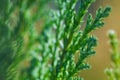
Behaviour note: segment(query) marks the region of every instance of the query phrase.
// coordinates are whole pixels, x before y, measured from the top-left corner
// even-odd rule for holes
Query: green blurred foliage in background
[[[34,57],[31,57],[32,53],[36,54],[38,52],[34,53],[34,50],[38,49],[37,48],[35,49],[38,45],[39,41],[38,37],[41,32],[44,20],[48,20],[44,18],[48,18],[48,14],[44,14],[50,9],[48,3],[53,2],[49,0],[1,0],[0,3],[0,61],[0,80],[13,80],[13,76],[16,80],[24,80],[28,78],[32,80],[33,80],[31,75],[32,75],[31,68],[33,68],[32,64],[31,64]],[[16,78],[15,75],[18,75]],[[33,63],[36,64],[38,63]],[[39,31],[38,29],[39,27]],[[17,73],[19,74],[16,74]]]

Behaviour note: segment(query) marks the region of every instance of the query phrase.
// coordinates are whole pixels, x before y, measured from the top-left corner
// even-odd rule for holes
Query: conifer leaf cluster
[[[80,71],[85,70],[90,68],[90,65],[86,62],[86,58],[87,58],[90,56],[95,54],[96,52],[94,49],[94,48],[97,44],[97,40],[95,36],[90,34],[93,30],[101,28],[104,24],[104,18],[106,18],[109,14],[111,10],[111,8],[110,7],[100,8],[97,10],[95,18],[92,17],[92,14],[89,13],[85,28],[84,26],[84,29],[81,29],[82,24],[84,23],[84,19],[85,15],[87,15],[89,7],[95,1],[93,0],[80,0],[80,4],[79,7],[78,12],[75,10],[78,0],[60,0],[56,1],[58,5],[58,6],[57,10],[54,11],[51,17],[52,19],[51,18],[52,23],[50,28],[47,30],[43,31],[44,36],[46,35],[47,38],[45,38],[39,41],[45,41],[40,43],[42,43],[41,47],[43,46],[45,47],[41,49],[41,63],[45,64],[43,69],[43,65],[40,66],[40,73],[42,74],[43,70],[45,75],[40,75],[40,79],[42,80],[43,79],[48,80],[46,79],[59,80],[80,80],[83,78],[75,76],[80,72]],[[76,57],[76,54],[77,55],[79,56]]]

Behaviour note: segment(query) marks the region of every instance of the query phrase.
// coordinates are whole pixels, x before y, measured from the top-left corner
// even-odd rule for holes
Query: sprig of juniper
[[[116,35],[115,31],[111,30],[111,32],[110,30],[108,35],[110,40],[111,49],[112,47],[111,53],[112,67],[113,68],[110,68],[106,69],[106,73],[109,79],[110,80],[120,80],[120,57],[119,44],[117,37],[117,33]]]
[[[96,19],[92,18],[92,14],[89,13],[87,20],[87,22],[85,27],[82,31],[81,27],[84,20],[85,15],[88,13],[88,9],[90,6],[94,1],[95,0],[80,0],[80,4],[78,14],[75,10],[75,7],[78,1],[79,0],[59,0],[55,2],[57,2],[58,8],[56,11],[53,11],[51,23],[52,24],[51,27],[48,28],[50,29],[45,29],[43,32],[43,34],[40,39],[41,45],[40,49],[41,53],[39,58],[38,59],[40,60],[39,67],[39,71],[40,77],[39,75],[40,80],[51,80],[49,79],[56,80],[81,80],[82,78],[75,76],[77,73],[83,70],[89,69],[90,67],[90,65],[85,61],[87,57],[91,56],[91,55],[95,54],[95,52],[94,48],[97,44],[97,40],[95,36],[91,35],[90,32],[96,29],[97,29],[101,28],[104,24],[103,19],[107,17],[109,14],[111,10],[111,8],[109,7],[103,8],[101,7],[97,10],[95,18]],[[74,60],[77,58],[74,56],[78,54],[79,55],[77,60]],[[50,26],[51,25],[46,25],[49,26]]]

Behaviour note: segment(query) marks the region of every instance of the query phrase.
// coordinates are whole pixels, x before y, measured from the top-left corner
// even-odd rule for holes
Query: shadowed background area
[[[105,69],[110,67],[111,63],[110,58],[110,45],[108,44],[109,42],[108,35],[107,37],[107,32],[112,29],[115,30],[118,36],[119,39],[120,37],[120,14],[119,16],[120,12],[120,0],[96,0],[95,4],[92,5],[90,9],[90,12],[94,14],[96,9],[100,6],[103,6],[108,5],[112,6],[112,11],[109,17],[105,19],[105,26],[99,30],[95,31],[94,33],[99,39],[99,44],[96,49],[97,51],[96,55],[89,59],[90,61],[91,66],[92,64],[92,69],[85,71],[81,73],[82,77],[86,78],[84,79],[87,80],[108,80],[104,71]]]

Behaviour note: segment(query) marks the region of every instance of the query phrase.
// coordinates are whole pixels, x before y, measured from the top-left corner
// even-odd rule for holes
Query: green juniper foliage
[[[78,10],[79,11],[75,11],[76,5],[79,1],[79,0],[55,0],[57,1],[48,0],[1,0],[0,5],[0,59],[0,80],[82,80],[82,78],[78,76],[76,76],[80,71],[85,70],[90,68],[90,65],[84,60],[90,56],[95,54],[95,52],[94,48],[97,44],[97,38],[89,33],[93,31],[93,30],[101,28],[104,24],[103,19],[107,17],[108,16],[111,9],[110,7],[106,7],[104,8],[100,7],[96,12],[95,18],[92,17],[92,14],[88,13],[88,9],[93,2],[95,2],[95,0],[80,0],[80,3]],[[36,30],[36,26],[35,25],[37,21],[39,21],[40,20],[44,21],[43,22],[45,27],[43,29],[41,33],[40,32]],[[29,59],[29,66],[24,68],[24,65],[17,65],[20,63],[27,59],[25,58]],[[50,11],[51,10],[45,7],[50,7],[51,3],[50,2],[56,3],[56,8]],[[83,30],[82,28],[81,30],[82,23],[83,25],[85,15],[89,16],[87,18],[86,25]],[[47,9],[50,13],[50,17],[48,17],[47,11],[46,13]],[[23,68],[19,70],[20,66],[22,66]],[[45,5],[49,4],[49,6]],[[34,9],[38,9],[34,11]],[[77,57],[76,59],[76,55],[78,55]],[[39,28],[38,26],[37,29]]]
[[[110,80],[120,80],[120,56],[119,45],[116,33],[114,33],[116,32],[112,30],[109,32],[110,44],[112,49],[111,53],[112,67],[113,68],[107,69],[106,68],[106,73],[109,79]]]
[[[55,2],[57,2],[57,6],[59,8],[55,11],[53,11],[52,17],[52,21],[50,22],[52,27],[51,27],[47,30],[43,31],[43,36],[42,34],[40,39],[41,43],[41,47],[40,52],[41,50],[40,60],[39,71],[40,69],[39,76],[40,80],[63,80],[79,80],[83,79],[75,75],[82,70],[90,69],[90,65],[85,61],[87,57],[91,56],[91,55],[95,54],[95,52],[94,48],[97,44],[97,40],[95,36],[91,35],[90,32],[96,29],[101,28],[104,24],[103,19],[108,16],[111,9],[110,7],[103,8],[101,7],[97,10],[95,18],[95,20],[89,12],[86,25],[84,29],[82,31],[81,26],[81,25],[84,21],[84,18],[88,11],[88,9],[90,6],[94,1],[95,0],[80,0],[80,4],[78,14],[75,10],[75,6],[78,1],[79,0],[59,0]],[[77,54],[79,54],[78,58],[76,61],[75,59]],[[46,38],[44,37],[45,35],[46,37]]]

